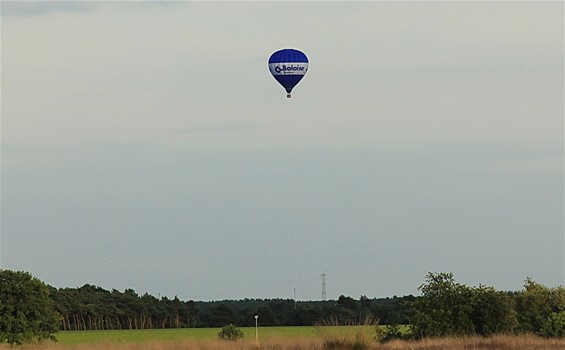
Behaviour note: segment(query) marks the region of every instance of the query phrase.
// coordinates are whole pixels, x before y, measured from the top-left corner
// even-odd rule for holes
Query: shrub
[[[469,287],[460,283],[456,283],[451,273],[429,273],[426,277],[426,283],[420,286],[422,296],[416,299],[412,304],[414,311],[412,322],[414,336],[418,338],[425,337],[433,337],[478,335],[487,336],[502,333],[512,333],[518,324],[514,302],[507,293],[497,291],[492,287],[480,285],[476,287]]]
[[[519,331],[526,332],[532,333],[546,337],[565,337],[565,287],[550,288],[538,283],[531,279],[527,278],[524,285],[524,290],[519,293],[516,297],[516,307],[519,323]]]
[[[543,325],[539,333],[541,336],[549,338],[565,338],[565,312],[551,313],[547,320]]]
[[[337,317],[329,317],[315,323],[315,326],[320,333],[323,339],[323,350],[368,350],[375,341],[380,341],[384,335],[378,326],[378,322],[370,317],[366,317],[363,323],[348,323],[344,324],[339,322]]]
[[[391,325],[387,325],[384,330],[383,333],[382,342],[387,342],[393,340],[407,340],[411,339],[411,331],[410,327],[407,331],[403,332],[400,325],[393,324]]]
[[[239,328],[232,324],[228,324],[228,325],[223,326],[221,330],[218,334],[218,338],[224,340],[234,341],[243,338],[243,333]]]

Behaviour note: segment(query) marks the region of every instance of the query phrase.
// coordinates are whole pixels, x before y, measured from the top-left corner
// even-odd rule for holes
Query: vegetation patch
[[[243,333],[239,328],[232,324],[228,324],[228,325],[223,326],[219,333],[218,334],[218,338],[222,340],[235,341],[240,339],[243,338],[244,334]]]
[[[129,344],[203,342],[241,339],[242,349],[250,342],[259,347],[273,346],[297,339],[313,342],[319,341],[318,349],[385,349],[400,342],[421,339],[425,343],[433,339],[465,338],[477,336],[490,341],[500,334],[513,335],[533,335],[560,343],[565,337],[565,287],[548,288],[527,278],[522,292],[505,292],[486,286],[470,287],[456,282],[451,273],[429,273],[424,284],[420,286],[421,295],[416,297],[370,299],[363,295],[358,300],[342,295],[337,300],[305,302],[277,299],[247,299],[239,301],[225,300],[218,302],[185,302],[164,297],[158,299],[146,294],[140,297],[132,289],[121,292],[88,285],[78,288],[53,289],[27,273],[0,269],[0,342],[10,346],[26,344],[39,345],[57,337],[61,345],[71,346],[87,344]],[[389,321],[385,326],[378,326],[375,320],[380,314]],[[243,325],[236,329],[220,329],[221,325]],[[295,325],[312,325],[317,319],[316,327]],[[254,326],[258,315],[258,329]],[[213,328],[208,328],[210,324],[219,324]],[[259,342],[255,338],[257,330]]]
[[[324,350],[367,350],[374,346],[375,343],[381,341],[384,335],[383,331],[378,325],[377,321],[370,317],[366,317],[362,323],[353,324],[351,323],[343,323],[337,316],[333,316],[316,323],[316,327],[321,335]]]
[[[58,318],[51,301],[48,288],[45,284],[27,272],[4,270],[0,270],[0,343],[6,343],[12,345],[20,345],[26,343],[36,343],[47,339],[55,340],[55,334],[58,329]]]

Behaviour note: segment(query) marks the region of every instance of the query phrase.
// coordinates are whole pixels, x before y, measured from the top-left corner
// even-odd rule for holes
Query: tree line
[[[322,318],[336,316],[346,322],[354,323],[369,315],[379,318],[381,322],[403,324],[409,322],[410,307],[408,302],[414,300],[413,296],[372,299],[362,295],[358,300],[341,295],[338,300],[320,301],[296,301],[292,299],[255,299],[208,301],[182,301],[176,296],[172,299],[165,296],[158,298],[147,293],[140,295],[131,289],[126,289],[122,292],[115,289],[110,291],[94,285],[86,284],[77,288],[59,288],[49,287],[49,294],[60,320],[60,330],[94,330],[219,327],[229,324],[235,324],[239,326],[254,326],[255,322],[254,316],[259,315],[259,323],[263,326],[292,326],[311,325]]]
[[[424,284],[419,287],[421,295],[386,298],[369,298],[364,294],[358,298],[342,295],[336,300],[320,301],[297,301],[290,299],[255,299],[208,301],[181,301],[176,296],[172,299],[165,297],[157,298],[148,294],[139,295],[132,289],[110,291],[88,284],[78,288],[50,288],[50,296],[60,319],[59,329],[66,330],[133,329],[168,328],[218,327],[230,324],[246,327],[255,325],[254,315],[259,315],[259,325],[264,326],[295,326],[312,325],[320,320],[332,318],[344,324],[358,324],[368,317],[390,326],[410,324],[412,328],[409,336],[414,338],[471,335],[488,335],[502,333],[533,333],[547,337],[565,337],[565,287],[548,288],[527,277],[522,291],[500,291],[488,286],[470,287],[456,282],[452,273],[428,273]]]
[[[53,338],[57,331],[219,327],[231,324],[243,327],[255,325],[255,315],[259,315],[259,326],[309,326],[325,319],[335,320],[341,324],[362,324],[366,318],[377,319],[380,324],[388,325],[386,338],[405,337],[415,338],[453,336],[531,333],[546,337],[565,337],[565,287],[548,288],[527,277],[522,291],[500,291],[488,286],[470,287],[456,282],[452,273],[429,273],[419,289],[422,295],[385,298],[368,298],[365,294],[358,298],[342,295],[336,300],[320,301],[297,301],[290,299],[255,299],[208,301],[183,301],[178,298],[157,297],[147,294],[139,295],[132,289],[126,289],[122,292],[115,289],[109,291],[97,286],[86,284],[77,288],[57,288],[47,285],[27,272],[0,270],[0,343],[18,344],[31,341]],[[400,332],[398,325],[410,325],[411,332]]]

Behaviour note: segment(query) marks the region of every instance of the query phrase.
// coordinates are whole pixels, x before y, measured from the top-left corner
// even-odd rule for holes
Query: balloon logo
[[[273,53],[270,57],[268,62],[269,64],[269,69],[274,78],[284,87],[287,93],[287,98],[291,98],[291,91],[305,75],[308,69],[309,62],[307,56],[301,51],[294,49],[283,49]]]

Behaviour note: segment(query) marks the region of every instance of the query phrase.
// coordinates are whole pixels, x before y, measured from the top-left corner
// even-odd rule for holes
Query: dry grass
[[[264,339],[258,344],[253,340],[240,340],[236,341],[214,340],[203,340],[161,341],[137,343],[126,343],[122,344],[110,343],[104,343],[73,345],[66,345],[54,343],[45,343],[37,345],[27,345],[15,348],[0,346],[0,350],[107,350],[321,350],[320,341],[315,338],[296,338],[290,339],[275,337],[271,337],[268,339]]]
[[[207,340],[182,340],[184,341],[129,343],[124,344],[106,343],[75,345],[66,345],[54,343],[45,343],[37,345],[30,345],[14,348],[6,346],[0,346],[0,350],[14,349],[23,350],[324,350],[324,340],[310,337],[298,338],[269,337],[268,339],[262,339],[259,344],[250,339],[235,341]],[[370,345],[369,350],[565,350],[565,339],[545,339],[532,336],[502,336],[484,337],[443,338],[439,339],[427,339],[416,341],[402,341],[396,340],[381,344],[375,342]]]
[[[368,350],[377,342],[375,341],[382,339],[381,334],[377,334],[378,323],[373,317],[366,317],[362,323],[355,324],[349,323],[343,324],[336,317],[331,317],[314,324],[323,340],[322,347],[325,350]]]
[[[530,335],[516,336],[500,335],[489,337],[473,337],[451,338],[427,339],[416,341],[399,341],[395,340],[381,345],[375,348],[381,350],[559,350],[565,350],[565,339],[546,339],[537,337]]]

